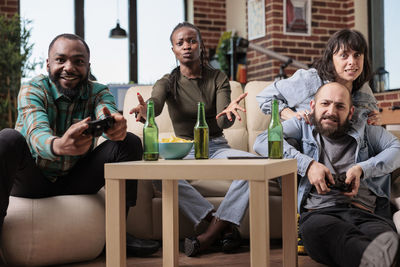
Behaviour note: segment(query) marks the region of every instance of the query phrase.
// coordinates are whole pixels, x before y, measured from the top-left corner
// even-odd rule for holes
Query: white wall
[[[367,0],[356,0],[354,1],[355,21],[355,25],[354,29],[360,31],[364,36],[367,41],[368,39],[368,7]]]

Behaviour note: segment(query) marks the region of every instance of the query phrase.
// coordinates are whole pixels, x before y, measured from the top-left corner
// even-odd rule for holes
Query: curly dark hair
[[[200,56],[201,66],[203,67],[207,65],[208,65],[208,59],[205,53],[205,48],[204,43],[201,36],[200,30],[194,25],[188,22],[183,22],[178,24],[177,24],[173,30],[170,36],[170,40],[171,44],[173,44],[173,40],[172,39],[173,35],[177,30],[181,28],[186,27],[194,29],[197,33],[200,45]],[[177,95],[177,83],[180,77],[180,68],[178,65],[177,67],[173,69],[169,76],[168,86],[169,88],[169,92],[175,99]]]
[[[353,81],[353,87],[352,92],[359,90],[363,85],[365,83],[371,79],[372,74],[369,56],[367,43],[365,39],[361,33],[355,30],[345,29],[338,31],[331,36],[323,53],[322,57],[315,61],[313,67],[317,69],[318,73],[322,80],[327,81],[335,81],[337,76],[333,62],[333,55],[338,52],[341,48],[346,49],[350,48],[352,50],[364,55],[364,59],[363,70],[361,74],[357,79]]]

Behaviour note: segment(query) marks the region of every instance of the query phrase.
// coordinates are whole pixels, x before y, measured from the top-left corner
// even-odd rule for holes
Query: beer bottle
[[[209,155],[209,131],[205,116],[205,110],[203,101],[198,103],[198,108],[197,121],[194,128],[194,137],[195,155],[195,159],[208,159]]]
[[[283,156],[283,128],[280,119],[278,108],[278,103],[276,99],[273,99],[272,104],[272,110],[271,119],[268,128],[268,157],[272,159],[281,159]]]
[[[144,154],[144,160],[147,161],[153,161],[158,160],[159,154],[158,128],[156,123],[155,121],[154,104],[153,100],[149,100],[147,104],[147,118],[143,128],[143,132]]]

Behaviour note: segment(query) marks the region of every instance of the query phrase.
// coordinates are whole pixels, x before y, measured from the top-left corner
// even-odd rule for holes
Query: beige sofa
[[[233,126],[223,132],[232,148],[253,152],[253,144],[257,135],[267,127],[269,121],[269,117],[261,113],[255,98],[258,93],[270,83],[254,81],[247,84],[244,90],[239,82],[231,81],[232,99],[236,98],[245,91],[249,93],[242,105],[246,108],[246,114],[241,114],[242,120],[240,123],[237,119]],[[128,219],[128,231],[139,237],[144,238],[161,239],[161,203],[160,192],[155,191],[150,181],[139,181],[138,196],[137,206],[130,213]],[[137,122],[133,115],[128,115],[131,108],[137,106],[137,91],[147,100],[150,96],[152,86],[136,86],[129,89],[125,97],[124,108],[124,114],[128,121],[128,131],[132,132],[141,137],[143,125]],[[217,207],[222,200],[230,185],[231,181],[201,181],[197,180],[190,183],[207,199]],[[270,232],[272,238],[281,238],[281,197],[279,188],[276,182],[271,182],[269,195],[270,205]],[[169,117],[166,105],[163,111],[156,119],[161,137],[169,137],[174,134],[170,118]],[[186,219],[184,215],[180,213],[180,237],[186,237],[194,234],[194,228],[192,223]],[[245,237],[249,237],[249,221],[247,212],[240,228],[241,233]],[[179,175],[179,170],[177,170],[177,175]]]

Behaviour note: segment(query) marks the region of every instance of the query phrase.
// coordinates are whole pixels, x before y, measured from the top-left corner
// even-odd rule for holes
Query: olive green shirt
[[[178,137],[186,139],[193,139],[193,130],[197,120],[197,102],[205,102],[205,111],[206,119],[209,129],[209,134],[210,138],[222,136],[222,130],[231,126],[234,122],[234,116],[232,116],[233,120],[229,121],[225,115],[216,120],[216,115],[223,111],[231,102],[230,96],[231,92],[229,81],[226,75],[219,70],[208,67],[203,67],[201,78],[190,79],[181,74],[177,83],[177,95],[175,99],[169,92],[169,74],[164,75],[161,79],[157,81],[153,87],[151,98],[154,102],[155,108],[155,116],[158,116],[162,111],[165,102],[167,102],[169,114],[172,122],[175,134]]]

